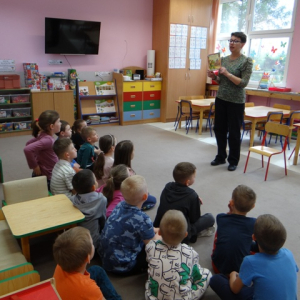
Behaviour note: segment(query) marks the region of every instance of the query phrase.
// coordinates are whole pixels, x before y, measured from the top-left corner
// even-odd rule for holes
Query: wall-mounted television
[[[68,54],[77,55],[90,54],[97,55],[99,48],[100,32],[101,22],[65,19],[51,18],[45,18],[45,54]]]

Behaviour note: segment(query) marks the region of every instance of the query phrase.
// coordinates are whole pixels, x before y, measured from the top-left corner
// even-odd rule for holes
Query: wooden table
[[[22,202],[5,206],[2,209],[5,217],[14,237],[21,239],[22,251],[27,261],[30,261],[30,251],[29,238],[30,238],[57,231],[65,228],[74,227],[78,223],[84,220],[85,216],[75,207],[65,194],[58,195]]]
[[[199,135],[202,135],[203,114],[204,111],[209,109],[210,107],[211,102],[216,102],[214,101],[215,99],[213,98],[208,98],[204,99],[199,99],[187,100],[191,102],[193,107],[193,111],[198,111],[200,112],[199,125],[199,129],[198,131]],[[177,103],[180,103],[180,100],[176,100]]]
[[[290,111],[291,110],[286,110],[265,106],[255,106],[253,107],[245,107],[245,115],[244,119],[252,122],[251,130],[250,143],[250,147],[254,146],[253,145],[255,132],[256,124],[256,123],[260,121],[266,121],[268,112],[271,112],[282,111],[284,115],[284,117],[289,117]]]
[[[294,123],[293,126],[296,127],[297,127],[297,137],[295,149],[294,154],[293,165],[297,165],[299,152],[300,144],[300,123]]]

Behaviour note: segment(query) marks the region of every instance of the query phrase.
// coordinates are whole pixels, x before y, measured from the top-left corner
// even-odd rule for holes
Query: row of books
[[[111,81],[96,81],[94,82],[95,86],[95,89],[96,95],[114,95],[116,94],[115,87],[114,83]],[[93,92],[95,91],[90,91],[88,86],[79,85],[79,95],[82,96],[87,96],[95,93]]]
[[[119,120],[119,118],[114,116],[112,117],[104,116],[94,115],[90,115],[87,120],[87,124],[91,125],[95,125],[106,122],[115,122]]]

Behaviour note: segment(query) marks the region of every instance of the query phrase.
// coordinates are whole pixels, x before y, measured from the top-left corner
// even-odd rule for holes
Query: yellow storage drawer
[[[123,82],[123,92],[132,92],[143,91],[143,86],[142,82]]]
[[[148,82],[144,82],[144,91],[150,91],[161,90],[161,81],[157,82],[150,81]]]

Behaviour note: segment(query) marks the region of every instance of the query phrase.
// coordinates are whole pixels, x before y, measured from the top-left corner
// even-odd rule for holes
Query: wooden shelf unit
[[[27,135],[31,133],[31,129],[14,130],[14,123],[21,123],[25,121],[31,124],[32,120],[32,107],[30,98],[30,89],[24,88],[20,89],[8,89],[0,90],[0,97],[3,96],[10,97],[10,103],[0,103],[0,110],[6,110],[28,108],[30,109],[30,114],[27,116],[18,116],[0,117],[0,123],[1,127],[0,132],[0,138],[13,136],[20,135]],[[11,96],[16,96],[18,95],[28,95],[28,102],[24,102],[14,103],[11,102]],[[9,131],[2,131],[2,126],[4,123],[9,125],[13,130]]]
[[[78,110],[78,118],[81,119],[87,120],[89,116],[96,115],[103,117],[114,117],[115,119],[107,121],[103,121],[97,124],[90,124],[93,126],[109,124],[121,124],[120,116],[119,111],[119,105],[116,82],[114,80],[115,88],[115,94],[109,95],[96,95],[95,82],[91,81],[83,82],[77,80],[76,82]],[[95,100],[110,100],[114,100],[114,103],[116,111],[114,112],[107,112],[97,113],[96,107]],[[89,95],[80,95],[79,90],[80,86],[87,86],[89,91]]]

